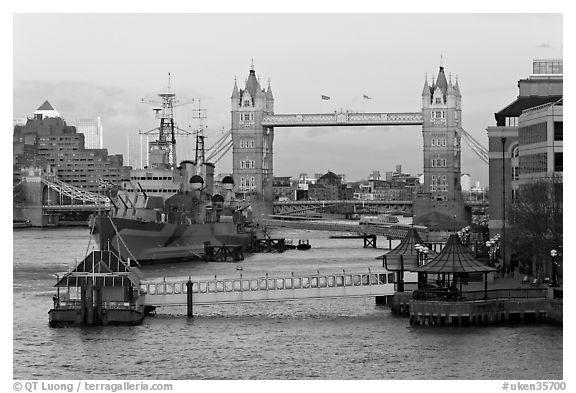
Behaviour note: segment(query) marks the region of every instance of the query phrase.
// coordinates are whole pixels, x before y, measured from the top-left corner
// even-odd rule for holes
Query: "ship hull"
[[[249,251],[253,237],[252,233],[239,230],[236,224],[230,223],[178,224],[151,222],[117,217],[99,216],[96,220],[92,233],[101,249],[110,249],[118,253],[125,260],[135,260],[141,265],[190,261],[203,258],[205,244],[216,245],[240,245],[244,251]]]

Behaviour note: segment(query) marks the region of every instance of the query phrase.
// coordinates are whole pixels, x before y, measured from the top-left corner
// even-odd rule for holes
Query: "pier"
[[[216,278],[208,280],[177,279],[147,280],[141,281],[139,288],[141,292],[146,294],[144,304],[151,307],[170,306],[187,306],[189,310],[195,305],[232,304],[276,301],[280,302],[305,299],[314,299],[356,297],[373,297],[377,298],[394,295],[395,289],[395,274],[385,271],[369,271],[350,273],[346,272],[332,273],[302,274],[279,275],[275,276],[268,275],[255,277]]]
[[[489,300],[483,300],[483,291],[472,291],[463,293],[464,299],[453,301],[414,300],[410,302],[410,326],[450,326],[459,327],[498,324],[514,324],[543,322],[562,323],[562,312],[558,313],[557,309],[562,307],[562,302],[550,298],[549,289],[544,288],[526,289],[495,290],[489,291]],[[476,295],[481,300],[473,300]]]

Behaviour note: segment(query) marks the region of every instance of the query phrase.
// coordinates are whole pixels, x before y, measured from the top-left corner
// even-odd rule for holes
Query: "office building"
[[[100,117],[92,119],[81,119],[77,120],[76,128],[78,132],[84,134],[85,138],[85,149],[103,149],[103,132]]]

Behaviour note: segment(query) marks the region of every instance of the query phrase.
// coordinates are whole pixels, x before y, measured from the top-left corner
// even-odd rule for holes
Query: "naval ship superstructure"
[[[185,160],[176,165],[176,140],[177,128],[174,121],[174,111],[175,95],[168,84],[168,90],[160,94],[162,106],[154,109],[161,125],[156,129],[158,138],[148,143],[148,164],[145,168],[132,170],[129,179],[125,181],[117,194],[114,211],[94,217],[91,223],[91,232],[101,250],[113,250],[125,260],[129,259],[141,265],[193,260],[201,257],[206,243],[213,245],[240,245],[244,251],[248,251],[256,234],[251,207],[236,200],[232,176],[222,178],[220,189],[216,190],[214,183],[214,164],[204,161],[204,136],[201,129],[196,132],[196,151],[195,160]]]

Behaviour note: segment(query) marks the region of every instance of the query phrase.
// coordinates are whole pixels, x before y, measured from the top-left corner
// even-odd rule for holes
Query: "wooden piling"
[[[186,282],[187,294],[187,317],[189,318],[193,318],[193,301],[192,284],[191,279],[190,277],[187,283]]]

